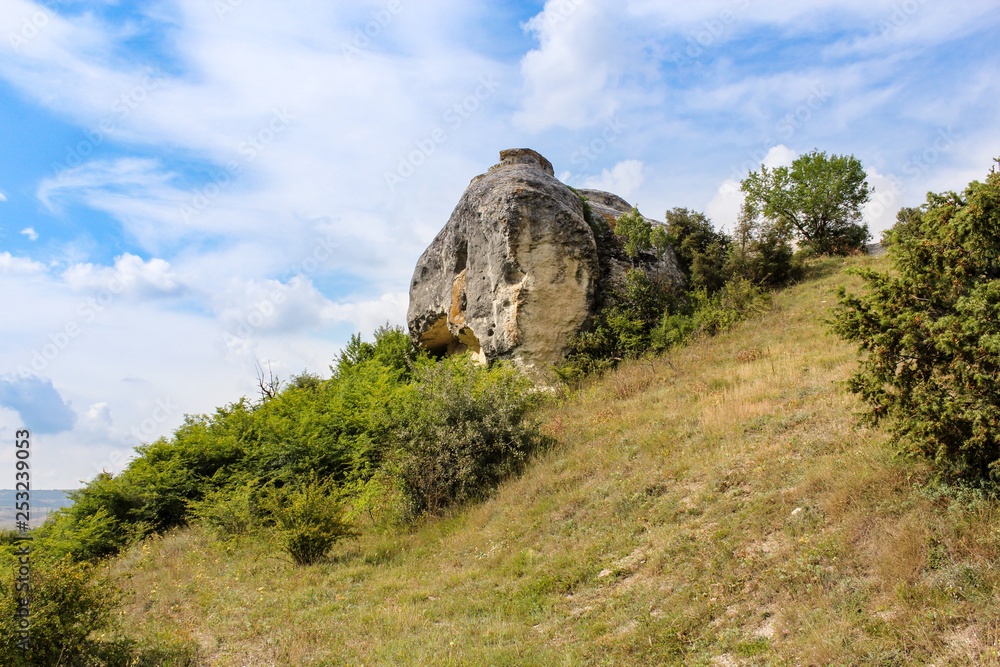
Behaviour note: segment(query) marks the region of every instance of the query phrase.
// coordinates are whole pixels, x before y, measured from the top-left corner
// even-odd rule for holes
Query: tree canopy
[[[839,309],[833,322],[834,330],[867,353],[848,385],[868,403],[867,419],[875,423],[885,420],[911,451],[930,457],[945,474],[980,481],[1000,481],[1000,173],[993,169],[984,183],[973,181],[963,193],[930,194],[919,211],[908,210],[900,218],[888,253],[893,265],[892,272],[859,271],[868,288],[863,294],[848,294],[841,288]]]
[[[862,218],[861,208],[869,199],[871,190],[866,179],[866,174],[859,160],[852,155],[830,155],[815,150],[794,160],[791,167],[777,167],[770,170],[762,165],[759,172],[750,172],[740,187],[746,195],[747,213],[752,216],[762,215],[794,233],[802,246],[817,254],[828,253],[844,254],[861,248],[869,237],[868,227],[860,222]]]

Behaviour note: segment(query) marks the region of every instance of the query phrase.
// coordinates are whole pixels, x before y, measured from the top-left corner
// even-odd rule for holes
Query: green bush
[[[531,412],[540,398],[529,381],[515,368],[502,364],[487,368],[476,363],[467,356],[456,356],[434,363],[423,363],[417,367],[416,383],[408,388],[398,411],[397,450],[401,479],[417,510],[435,512],[455,503],[480,498],[488,493],[503,479],[521,466],[529,454],[545,441]]]
[[[651,237],[652,229],[651,223],[643,217],[637,208],[633,207],[630,212],[622,215],[618,218],[614,230],[615,234],[622,238],[625,251],[630,257],[637,257],[639,252],[652,249],[652,241]]]
[[[685,342],[689,338],[696,335],[715,335],[731,328],[743,320],[763,314],[770,304],[770,295],[761,288],[744,279],[728,281],[719,291],[711,295],[704,289],[689,294],[690,301],[686,312],[665,313],[658,326],[651,334],[653,349],[660,351]]]
[[[272,522],[261,505],[265,493],[257,479],[240,485],[210,490],[199,500],[189,502],[189,515],[195,520],[209,527],[222,539],[248,534]]]
[[[29,649],[25,652],[18,647],[18,621],[16,615],[20,593],[15,590],[9,573],[17,570],[17,561],[12,547],[5,547],[1,565],[5,574],[0,580],[0,664],[11,667],[82,666],[111,665],[103,658],[113,646],[96,638],[96,634],[112,628],[112,612],[121,600],[121,592],[109,578],[99,574],[95,567],[86,563],[76,563],[67,558],[57,560],[42,558],[37,549],[32,548],[30,568]]]
[[[846,340],[857,343],[864,355],[848,386],[867,403],[866,418],[873,423],[886,422],[905,450],[930,458],[944,475],[976,482],[1000,483],[1000,343],[1000,175],[994,167],[984,183],[972,182],[963,193],[929,194],[917,222],[911,211],[904,214],[889,251],[892,272],[858,271],[867,288],[860,294],[849,294],[841,288],[832,328]]]
[[[719,289],[728,280],[725,268],[727,255],[732,241],[725,233],[716,232],[711,222],[704,214],[684,208],[675,208],[666,212],[666,229],[665,239],[674,249],[682,272],[687,279],[690,289],[704,289],[711,293]]]
[[[804,273],[804,255],[809,253],[795,254],[790,241],[790,232],[781,225],[759,216],[751,209],[744,207],[737,224],[727,260],[726,271],[731,279],[744,279],[754,284],[769,287],[778,287],[800,279]]]
[[[633,269],[626,274],[624,285],[610,296],[611,305],[603,309],[593,330],[579,333],[571,342],[569,350],[561,363],[553,369],[557,377],[564,382],[570,382],[611,368],[624,359],[641,355],[649,350],[652,344],[652,333],[660,321],[665,311],[676,305],[677,299],[669,287],[650,278],[642,270]]]
[[[345,517],[343,494],[333,479],[319,480],[312,475],[297,487],[284,487],[272,490],[263,500],[268,514],[274,518],[283,547],[297,565],[309,565],[325,557],[333,545],[339,540],[357,535],[352,525]]]

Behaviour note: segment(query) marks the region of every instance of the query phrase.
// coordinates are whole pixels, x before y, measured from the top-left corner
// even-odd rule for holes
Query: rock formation
[[[472,180],[448,221],[418,261],[411,281],[408,325],[415,344],[436,354],[469,353],[479,360],[512,359],[536,378],[546,378],[552,365],[559,362],[573,336],[590,325],[607,295],[623,281],[625,272],[635,266],[654,277],[677,284],[682,278],[672,251],[660,259],[646,252],[634,263],[613,243],[601,242],[599,218],[611,225],[632,206],[614,194],[593,190],[574,191],[555,178],[552,165],[537,152],[527,149],[502,150],[500,163]],[[588,216],[581,195],[587,198],[593,214]]]

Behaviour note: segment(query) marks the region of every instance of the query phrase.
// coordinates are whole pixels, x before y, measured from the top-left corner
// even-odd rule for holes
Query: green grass
[[[197,526],[148,540],[111,563],[134,596],[119,612],[124,630],[144,642],[195,646],[204,665],[924,665],[1000,664],[1000,507],[932,486],[928,466],[896,456],[882,431],[861,427],[854,413],[860,407],[841,385],[856,364],[855,351],[827,333],[822,322],[839,284],[858,285],[841,271],[842,260],[825,260],[813,267],[813,278],[777,295],[771,313],[717,337],[700,341],[658,359],[633,362],[546,408],[546,431],[559,442],[486,501],[425,522],[398,536],[369,533],[337,546],[326,563],[296,567],[266,533],[220,544]],[[885,262],[861,257],[847,264]]]

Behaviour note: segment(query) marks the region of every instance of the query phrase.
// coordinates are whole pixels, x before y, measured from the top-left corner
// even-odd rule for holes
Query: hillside
[[[298,568],[274,545],[256,536],[220,544],[200,529],[182,529],[144,542],[111,562],[135,595],[120,615],[126,631],[145,642],[197,648],[199,665],[625,665],[1000,664],[1000,534],[998,505],[930,484],[927,466],[894,456],[883,432],[858,426],[855,400],[841,385],[856,363],[856,351],[827,333],[822,321],[838,284],[857,285],[841,268],[866,263],[883,266],[884,259],[859,258],[814,264],[811,278],[777,295],[772,312],[715,338],[702,340],[658,359],[630,364],[546,410],[547,430],[558,442],[487,501],[424,523],[403,535],[370,535],[338,545],[328,563]]]

